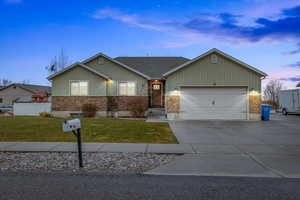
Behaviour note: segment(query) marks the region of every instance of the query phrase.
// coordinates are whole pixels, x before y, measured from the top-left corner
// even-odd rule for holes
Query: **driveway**
[[[240,176],[269,177],[292,177],[290,178],[300,177],[300,116],[291,115],[284,116],[273,114],[270,121],[178,121],[170,122],[171,127],[179,142],[183,144],[191,146],[196,154],[186,154],[165,166],[149,171],[153,174],[197,175]]]

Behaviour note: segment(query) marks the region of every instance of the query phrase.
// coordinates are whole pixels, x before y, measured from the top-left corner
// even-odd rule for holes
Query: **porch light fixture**
[[[171,93],[171,95],[176,96],[180,96],[180,92],[178,88],[177,87],[175,88],[174,89]]]
[[[254,89],[255,88],[251,88],[249,92],[249,95],[252,96],[258,96],[261,94]]]

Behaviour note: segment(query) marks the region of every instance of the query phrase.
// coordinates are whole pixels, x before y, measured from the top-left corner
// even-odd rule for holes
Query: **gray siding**
[[[108,87],[108,96],[117,96],[118,94],[118,82],[121,81],[136,81],[137,85],[137,95],[140,96],[147,96],[148,94],[148,84],[147,79],[139,75],[134,72],[130,71],[119,65],[110,61],[108,59],[101,57],[101,64],[99,64],[99,58],[97,58],[85,64],[88,66],[105,75],[111,78],[113,82],[109,82]]]
[[[70,96],[70,80],[88,80],[88,95],[91,96],[106,96],[106,80],[98,75],[87,70],[81,67],[77,66],[53,78],[52,83],[52,96]]]
[[[246,86],[250,89],[252,88],[259,92],[261,91],[261,82],[260,75],[222,56],[217,53],[218,59],[218,63],[213,65],[210,61],[210,55],[207,56],[169,75],[166,80],[166,90],[167,94],[182,85],[197,85],[210,86],[214,85],[219,86]]]

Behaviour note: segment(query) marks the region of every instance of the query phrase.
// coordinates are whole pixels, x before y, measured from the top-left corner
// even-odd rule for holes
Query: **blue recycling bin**
[[[266,104],[262,104],[261,107],[261,116],[262,120],[266,121],[270,120],[270,109],[271,109],[270,105]]]

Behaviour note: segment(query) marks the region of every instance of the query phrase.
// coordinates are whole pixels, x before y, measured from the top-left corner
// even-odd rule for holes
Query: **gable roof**
[[[156,79],[161,78],[163,74],[179,66],[188,61],[189,61],[189,59],[182,57],[117,57],[113,60],[116,60],[140,72],[145,74],[153,79],[158,78]]]
[[[78,62],[77,62],[73,64],[68,67],[65,68],[58,72],[53,74],[54,75],[50,75],[50,76],[46,78],[49,80],[50,80],[59,75],[77,66],[79,66],[87,70],[93,72],[91,73],[95,73],[95,74],[100,76],[108,80],[110,79],[109,77],[91,68],[87,66],[82,63]]]
[[[114,63],[119,65],[124,68],[137,74],[147,79],[151,79],[150,77],[143,73],[134,69],[133,68],[110,57],[102,53],[99,53],[83,61],[82,63],[85,64],[97,58],[102,56],[103,57],[109,60]]]
[[[163,74],[163,76],[167,76],[175,72],[180,69],[181,69],[194,62],[210,54],[215,53],[219,54],[234,62],[235,62],[246,68],[251,70],[258,74],[259,74],[263,77],[266,77],[267,75],[267,74],[245,63],[223,52],[215,48],[213,48],[205,53],[187,62],[186,62],[179,66]]]
[[[5,89],[10,87],[13,86],[19,87],[23,89],[32,93],[43,92],[48,92],[46,93],[51,94],[51,87],[47,86],[38,85],[26,84],[17,83],[13,83],[11,84],[10,84],[4,87],[0,88],[0,91],[5,90]]]

